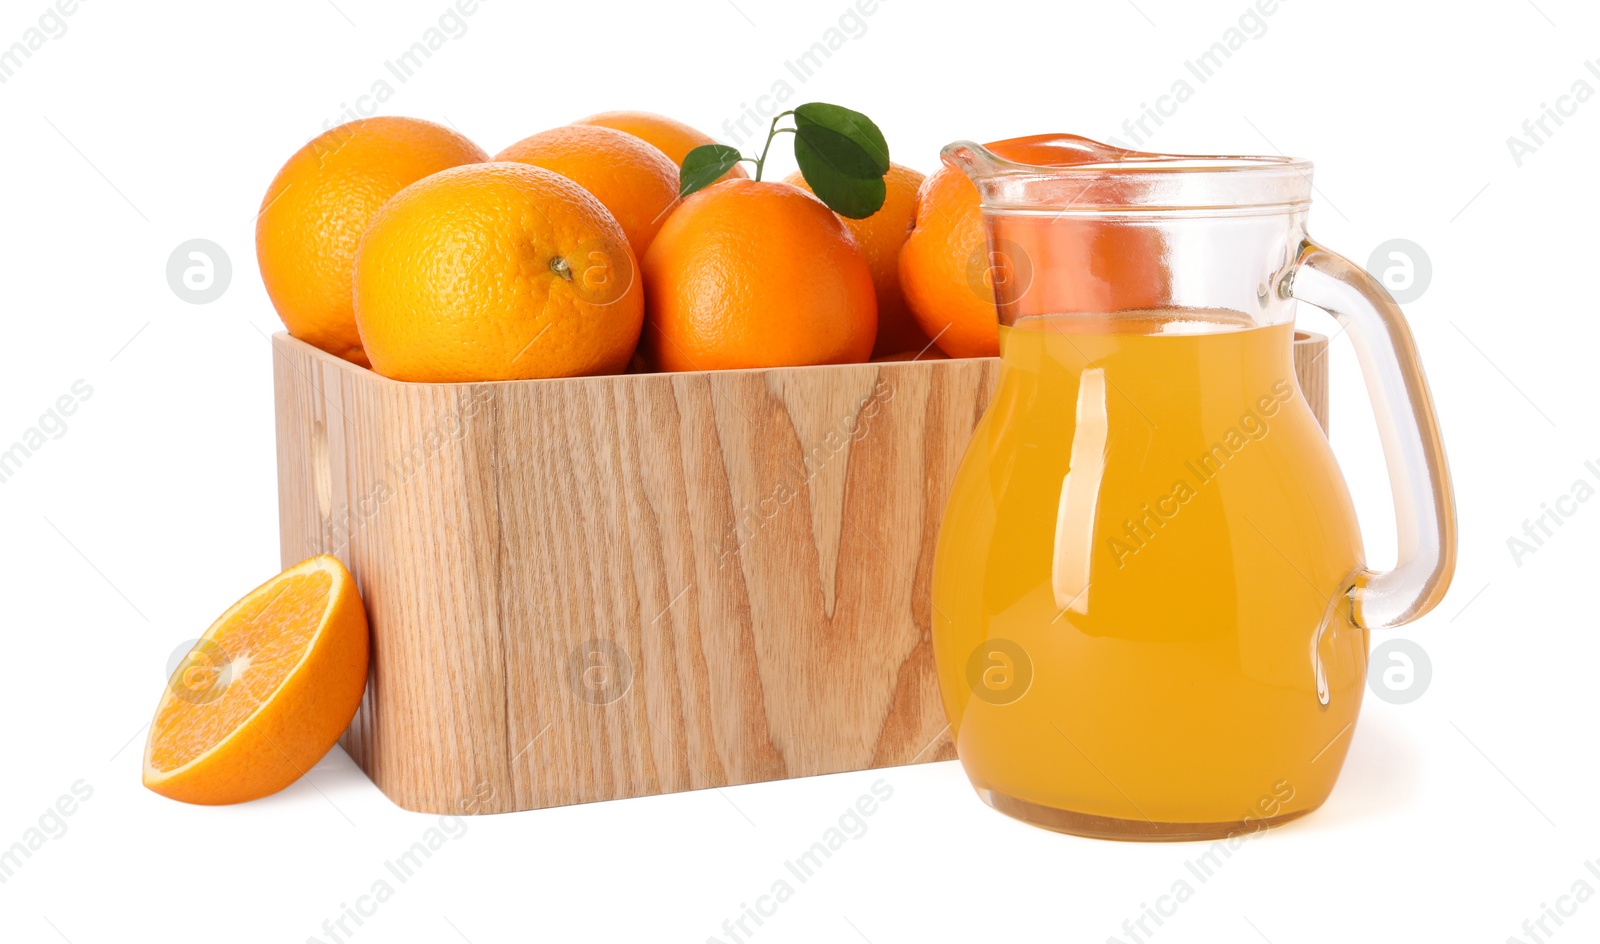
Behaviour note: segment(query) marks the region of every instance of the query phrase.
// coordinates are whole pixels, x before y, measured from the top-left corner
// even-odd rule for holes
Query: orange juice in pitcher
[[[1007,153],[1029,155],[1033,163],[1006,162],[975,143],[952,144],[945,155],[978,183],[995,266],[1002,355],[1000,386],[967,451],[945,510],[934,567],[933,628],[941,691],[961,762],[982,798],[1003,812],[1048,828],[1112,839],[1198,839],[1283,822],[1315,809],[1330,793],[1350,742],[1365,680],[1368,633],[1415,619],[1442,597],[1454,563],[1454,513],[1447,471],[1425,382],[1400,311],[1363,272],[1305,239],[1310,166],[1287,159],[1142,155],[1063,135],[1008,142]],[[1353,506],[1328,443],[1298,388],[1291,362],[1295,298],[1326,308],[1350,327],[1379,412],[1400,518],[1400,564],[1384,574],[1366,570]]]

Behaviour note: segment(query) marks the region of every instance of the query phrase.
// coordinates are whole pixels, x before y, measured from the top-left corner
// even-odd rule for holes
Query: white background
[[[838,101],[877,120],[897,161],[931,172],[944,142],[1066,130],[1133,143],[1121,127],[1182,77],[1195,92],[1144,144],[1167,151],[1293,153],[1318,162],[1313,232],[1360,263],[1389,238],[1413,239],[1431,257],[1432,284],[1407,308],[1439,406],[1460,504],[1462,554],[1452,593],[1438,611],[1400,632],[1432,657],[1432,685],[1410,705],[1368,699],[1340,785],[1320,813],[1249,842],[1204,884],[1184,869],[1201,846],[1102,843],[1030,829],[983,807],[954,762],[474,819],[347,940],[489,943],[536,940],[706,941],[759,895],[878,778],[895,791],[854,838],[746,941],[1105,941],[1183,877],[1196,891],[1147,941],[1505,941],[1582,879],[1599,891],[1600,819],[1594,800],[1598,500],[1583,505],[1538,552],[1514,561],[1506,540],[1597,466],[1594,152],[1600,141],[1600,100],[1585,103],[1517,166],[1506,140],[1589,73],[1600,9],[1578,0],[1500,0],[1460,4],[1290,0],[1205,84],[1183,67],[1238,22],[1246,0],[944,4],[889,0],[804,84],[783,67],[835,25],[847,0],[530,4],[490,0],[404,85],[382,67],[436,24],[446,0],[142,4],[87,1],[0,89],[0,449],[21,435],[80,378],[94,389],[65,427],[0,487],[1,675],[0,847],[11,844],[80,779],[94,793],[0,889],[0,939],[81,944],[141,939],[305,942],[386,874],[383,866],[439,821],[393,807],[337,748],[303,781],[267,800],[224,809],[183,807],[139,786],[140,750],[171,652],[279,566],[269,336],[279,328],[254,266],[253,214],[279,164],[382,77],[396,87],[381,111],[451,122],[492,153],[522,136],[604,109],[664,112],[713,133],[785,78],[801,100]],[[1388,485],[1347,337],[1335,342],[1333,430],[1376,566],[1394,558]],[[213,239],[232,257],[232,286],[207,306],[180,300],[164,275],[169,253],[190,238]],[[0,46],[22,38],[46,0],[5,0]],[[1558,942],[1600,936],[1600,904],[1586,902],[1552,934]],[[1325,316],[1302,310],[1302,325],[1332,333]]]

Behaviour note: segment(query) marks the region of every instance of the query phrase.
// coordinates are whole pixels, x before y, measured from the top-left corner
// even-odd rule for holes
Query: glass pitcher
[[[1350,744],[1365,681],[1369,630],[1398,626],[1425,614],[1443,597],[1453,572],[1456,542],[1453,497],[1433,405],[1408,326],[1393,300],[1361,268],[1306,238],[1312,165],[1291,158],[1160,155],[1123,150],[1074,136],[1039,136],[982,146],[962,141],[944,148],[943,160],[968,173],[980,192],[998,310],[1002,360],[1000,384],[959,468],[939,533],[933,576],[933,640],[943,699],[960,760],[982,799],[1005,814],[1062,832],[1117,839],[1207,839],[1280,824],[1316,809],[1329,795]],[[1382,574],[1367,570],[1354,508],[1330,447],[1299,389],[1291,359],[1296,299],[1327,310],[1351,335],[1378,419],[1398,520],[1398,564]]]

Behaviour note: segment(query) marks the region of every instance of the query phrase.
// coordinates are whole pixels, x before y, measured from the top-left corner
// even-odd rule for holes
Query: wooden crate
[[[373,638],[371,681],[342,744],[385,794],[404,808],[434,813],[502,812],[952,758],[953,752],[937,691],[929,631],[929,584],[939,519],[952,477],[999,374],[997,360],[976,359],[450,385],[396,383],[279,333],[274,339],[281,556],[285,566],[318,553],[333,552],[349,565],[367,604]],[[1309,336],[1295,347],[1302,386],[1326,426],[1325,339]]]

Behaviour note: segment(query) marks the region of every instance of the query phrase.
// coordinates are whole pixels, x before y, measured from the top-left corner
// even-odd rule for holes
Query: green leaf
[[[882,170],[870,154],[849,137],[817,125],[801,125],[795,133],[795,156],[802,175],[816,196],[834,212],[847,218],[858,219],[869,217],[883,205],[887,193]]]
[[[800,105],[793,111],[798,131],[804,134],[808,127],[826,129],[848,139],[869,156],[877,176],[886,175],[890,168],[889,148],[881,130],[866,116],[858,112],[832,104],[814,102]]]
[[[685,197],[715,182],[744,158],[736,148],[720,144],[710,144],[696,147],[686,154],[680,168],[679,198]]]
[[[886,172],[878,168],[878,163],[869,152],[861,147],[853,140],[832,130],[816,125],[805,125],[795,129],[796,138],[803,141],[812,152],[822,157],[836,172],[848,177],[864,180],[883,177]]]

